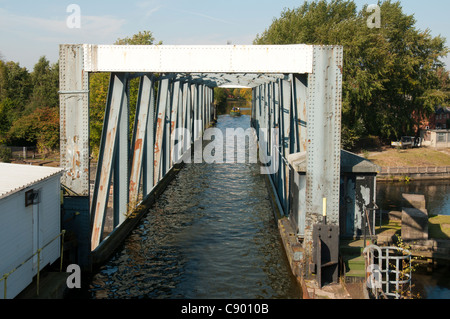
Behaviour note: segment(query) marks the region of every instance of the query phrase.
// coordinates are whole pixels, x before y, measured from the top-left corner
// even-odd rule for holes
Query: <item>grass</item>
[[[403,149],[399,150],[395,149],[390,149],[380,152],[370,153],[369,158],[373,163],[382,167],[435,167],[450,166],[450,154],[432,149],[424,148],[418,148],[416,149]]]
[[[429,234],[430,238],[437,239],[450,239],[450,216],[444,215],[439,215],[437,216],[431,216],[429,219]]]
[[[428,228],[429,238],[432,239],[439,239],[450,240],[450,216],[446,215],[430,215],[429,220]],[[388,220],[384,220],[381,227],[377,226],[377,234],[388,231],[394,232],[400,234],[401,232],[401,221]]]

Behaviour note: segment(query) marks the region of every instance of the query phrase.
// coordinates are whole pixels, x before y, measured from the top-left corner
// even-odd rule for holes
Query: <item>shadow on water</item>
[[[201,299],[286,299],[299,298],[300,292],[296,280],[291,273],[274,218],[265,183],[258,164],[186,164],[164,193],[150,209],[113,257],[92,278],[89,285],[90,298],[99,299],[107,298],[116,299],[134,298]],[[238,118],[221,115],[216,126],[221,129],[242,127],[245,131],[249,126],[250,118],[245,115]]]
[[[450,215],[450,183],[446,180],[441,181],[414,181],[409,183],[399,182],[377,183],[377,203],[381,209],[388,211],[401,211],[402,202],[401,202],[402,194],[420,194],[425,195],[427,209],[430,214],[437,215]]]

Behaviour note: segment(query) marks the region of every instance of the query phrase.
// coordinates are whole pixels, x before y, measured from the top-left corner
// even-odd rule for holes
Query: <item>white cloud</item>
[[[160,10],[163,6],[162,5],[151,9],[146,12],[145,16],[148,17],[150,16],[154,13]]]
[[[0,8],[0,42],[2,46],[2,52],[6,59],[20,62],[30,68],[37,62],[40,56],[44,55],[56,60],[58,55],[58,45],[65,43],[112,43],[117,40],[117,36],[122,28],[126,24],[126,19],[121,19],[111,16],[92,16],[84,15],[81,11],[81,23],[80,28],[68,28],[66,21],[70,13],[63,12],[60,17],[53,18],[37,17],[16,14]]]
[[[182,11],[185,13],[202,17],[213,21],[222,23],[227,24],[233,25],[233,23],[229,21],[218,18],[211,16],[203,14],[199,12],[186,11]]]
[[[81,13],[81,27],[78,29],[72,29],[67,26],[66,22],[67,16],[62,16],[61,19],[50,19],[35,17],[21,16],[7,12],[6,10],[0,9],[0,27],[2,31],[11,34],[18,34],[22,36],[27,35],[29,39],[33,39],[44,36],[49,39],[59,39],[63,41],[74,37],[79,40],[98,40],[115,36],[126,22],[125,19],[119,19],[109,16],[86,16]]]
[[[154,13],[160,10],[163,6],[160,1],[156,0],[157,1],[153,0],[154,1],[145,1],[139,2],[135,5],[140,9],[142,9],[143,12],[145,17],[147,18],[153,14]]]

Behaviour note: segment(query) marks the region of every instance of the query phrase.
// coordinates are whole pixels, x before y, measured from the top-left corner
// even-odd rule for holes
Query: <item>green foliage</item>
[[[59,78],[59,64],[50,65],[49,61],[45,57],[41,57],[35,66],[31,76],[33,86],[33,90],[30,99],[30,101],[27,107],[30,111],[42,106],[53,107],[59,107],[59,98],[58,94]]]
[[[131,38],[127,37],[122,39],[118,39],[115,44],[118,45],[153,45],[155,40],[151,31],[141,31],[137,34],[134,34]],[[158,44],[162,44],[161,40]]]
[[[0,100],[10,99],[13,104],[21,111],[23,110],[25,105],[29,98],[32,91],[32,84],[31,77],[29,73],[26,68],[20,67],[19,63],[11,62],[12,61],[6,62],[0,61]]]
[[[216,87],[215,89],[214,87],[214,102],[218,109],[219,114],[220,113],[224,113],[225,112],[228,94],[228,91],[225,89]]]
[[[91,152],[93,156],[97,157],[100,144],[101,137],[104,118],[105,110],[110,78],[109,74],[105,73],[94,73],[90,75],[89,84],[90,82],[90,112],[89,116],[90,120],[90,144]]]
[[[0,58],[0,143],[6,143],[19,146],[36,146],[42,151],[55,150],[59,148],[59,63],[51,65],[45,57],[41,57],[31,73],[25,68],[14,62],[5,62]],[[109,74],[103,73],[90,74],[90,132],[91,136],[90,145],[93,155],[97,155],[102,131],[106,102],[109,86]],[[137,33],[130,38],[118,39],[116,45],[153,45],[155,40],[150,30]],[[128,81],[128,91],[130,98],[130,137],[133,124],[139,86],[138,78]]]
[[[441,91],[444,95],[444,102],[441,104],[444,106],[450,106],[450,71],[445,70],[444,68],[440,68],[438,71],[438,76],[439,82],[441,89]]]
[[[296,44],[339,45],[344,46],[342,125],[343,123],[343,147],[348,148],[352,146],[356,139],[369,134],[388,139],[397,137],[414,131],[420,117],[429,115],[437,104],[444,102],[446,96],[442,90],[442,74],[443,64],[440,59],[448,52],[443,38],[431,36],[429,30],[421,31],[416,29],[414,17],[404,13],[399,2],[384,1],[379,3],[382,23],[381,28],[368,28],[367,23],[369,15],[365,7],[358,13],[354,1],[333,0],[329,2],[321,0],[303,4],[300,8],[283,10],[280,18],[274,20],[269,28],[255,38],[254,44]]]
[[[18,119],[21,113],[17,111],[17,107],[13,100],[9,98],[4,98],[0,103],[0,143],[5,143],[7,134],[14,121]]]
[[[12,152],[10,148],[0,146],[0,162],[6,163],[10,163],[11,161],[12,156]]]
[[[57,149],[59,146],[59,108],[41,107],[43,108],[38,108],[28,115],[22,117],[16,121],[14,123],[8,133],[7,139],[10,144],[15,145],[37,145],[39,152],[46,152]]]
[[[27,69],[14,62],[6,62],[0,61],[0,142],[20,146],[27,146],[36,145],[41,151],[49,151],[59,148],[59,102],[58,92],[59,84],[59,69],[58,64],[51,65],[45,57],[41,57],[35,67],[33,72],[29,73]]]

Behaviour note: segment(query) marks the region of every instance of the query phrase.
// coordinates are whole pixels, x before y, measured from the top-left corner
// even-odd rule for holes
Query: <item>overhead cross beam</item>
[[[239,46],[235,45],[211,46],[149,45],[83,45],[85,72],[140,72],[163,73],[258,73],[262,74],[279,73],[311,73],[313,69],[313,46],[305,45],[279,45],[265,46],[261,45]]]

